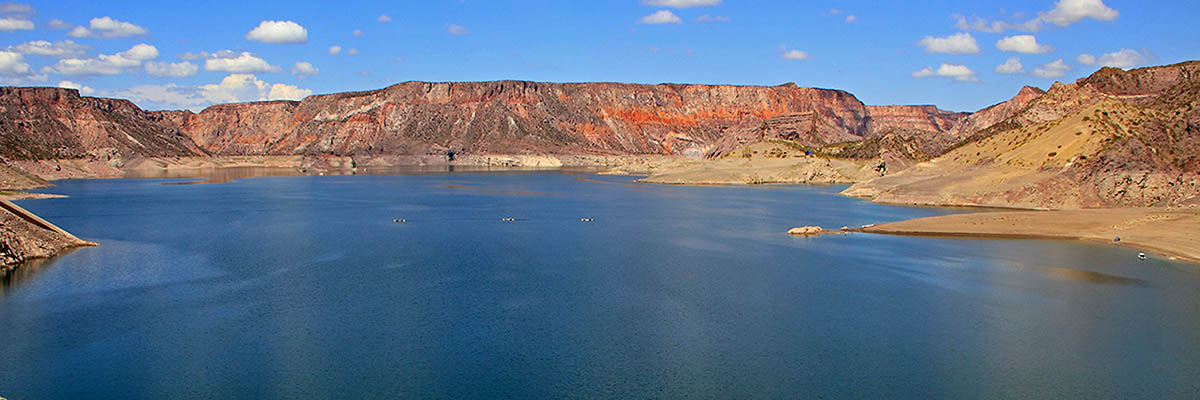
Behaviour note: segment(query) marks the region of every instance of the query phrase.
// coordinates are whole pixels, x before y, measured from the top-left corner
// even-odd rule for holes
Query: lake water
[[[1006,241],[853,235],[804,238],[783,234],[792,226],[815,225],[836,228],[962,211],[886,206],[838,196],[839,186],[673,187],[632,184],[632,178],[558,172],[458,173],[385,176],[263,177],[200,185],[164,185],[178,180],[145,179],[64,181],[46,191],[70,197],[19,203],[83,238],[102,244],[18,269],[0,289],[0,395],[10,399],[93,398],[930,398],[1195,398],[1200,395],[1200,266],[1154,259],[1138,262],[1135,251],[1105,245],[1060,241]]]

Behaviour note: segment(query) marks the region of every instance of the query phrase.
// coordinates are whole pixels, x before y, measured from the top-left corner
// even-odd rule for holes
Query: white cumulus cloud
[[[976,54],[981,51],[976,40],[973,36],[968,33],[963,32],[945,37],[939,37],[927,36],[917,43],[920,46],[925,47],[925,51],[929,53],[960,54]]]
[[[22,54],[9,51],[0,51],[0,75],[10,76],[27,75],[33,73],[28,63],[25,62]]]
[[[205,70],[222,72],[239,73],[278,72],[282,69],[276,66],[272,66],[265,60],[248,52],[235,53],[231,51],[223,51],[213,55],[205,61]]]
[[[669,10],[660,10],[652,14],[644,17],[639,20],[639,23],[644,24],[678,24],[683,23],[681,19]]]
[[[1066,72],[1072,68],[1061,59],[1057,60],[1040,66],[1032,71],[1033,75],[1040,78],[1049,79],[1058,78],[1064,76]]]
[[[926,67],[913,73],[912,76],[918,78],[924,78],[933,76],[937,76],[950,78],[956,81],[965,82],[979,82],[975,72],[965,65],[942,63],[939,68],[935,70],[929,67]]]
[[[1058,0],[1051,10],[1039,12],[1037,17],[1020,22],[997,20],[988,21],[978,17],[973,17],[969,20],[960,14],[953,17],[957,20],[955,26],[963,30],[972,30],[991,33],[1000,33],[1010,30],[1016,30],[1028,32],[1039,32],[1048,23],[1061,27],[1065,27],[1089,18],[1100,21],[1111,21],[1117,19],[1120,15],[1118,11],[1109,7],[1101,0]],[[1019,14],[1014,14],[1014,19],[1018,18]]]
[[[1056,3],[1054,9],[1047,11],[1038,13],[1038,18],[1043,21],[1048,22],[1063,27],[1071,25],[1084,19],[1089,18],[1100,21],[1112,21],[1119,17],[1119,12],[1105,5],[1102,0],[1061,0]]]
[[[26,54],[54,57],[70,57],[82,55],[90,46],[76,43],[70,40],[66,40],[55,42],[51,42],[43,40],[35,40],[8,47],[8,50]]]
[[[452,35],[465,35],[470,33],[469,29],[459,25],[455,24],[451,24],[446,28],[446,32]]]
[[[1090,54],[1080,54],[1076,59],[1076,61],[1082,64],[1089,65],[1093,65],[1097,63],[1097,58]]]
[[[282,21],[264,20],[260,24],[245,35],[245,39],[264,43],[275,44],[293,44],[306,43],[308,40],[308,33],[305,28],[293,21]]]
[[[9,17],[8,16],[0,18],[0,31],[9,32],[20,30],[32,30],[36,27],[33,22],[27,19],[18,17]]]
[[[1119,51],[1105,54],[1097,58],[1085,54],[1080,56],[1079,60],[1085,64],[1092,65],[1096,65],[1128,69],[1146,64],[1149,60],[1145,55],[1135,50],[1129,49],[1123,49]],[[1083,62],[1084,55],[1092,58],[1090,63]]]
[[[82,59],[76,58],[70,58],[60,59],[55,65],[44,67],[42,72],[52,72],[65,75],[114,75],[129,71],[141,66],[142,62],[157,58],[159,54],[157,48],[148,44],[140,43],[123,52],[109,55],[99,55],[95,58]]]
[[[187,61],[183,61],[178,63],[158,62],[147,62],[145,66],[145,70],[149,75],[157,77],[164,77],[181,78],[195,75],[200,70],[197,65]]]
[[[267,98],[270,100],[300,100],[312,94],[312,91],[307,89],[303,89],[296,86],[277,83],[272,85],[268,93]]]
[[[996,67],[995,70],[996,73],[1005,74],[1020,74],[1025,72],[1024,66],[1022,64],[1019,57],[1011,57],[1004,63]]]
[[[720,5],[722,4],[722,0],[643,0],[640,2],[644,5],[659,7],[680,8],[709,7]]]
[[[382,14],[377,18],[377,22],[384,23],[388,23],[392,22],[392,18],[386,14]]]
[[[95,93],[95,90],[92,88],[81,84],[66,80],[61,80],[56,86],[61,88],[76,89],[83,95],[90,95]]]
[[[996,48],[1002,51],[1023,53],[1024,54],[1043,54],[1052,51],[1053,47],[1047,45],[1039,44],[1035,36],[1031,35],[1016,35],[1003,38],[996,43]]]
[[[104,39],[119,38],[140,35],[144,35],[149,32],[146,28],[127,22],[120,21],[107,16],[91,19],[88,27],[78,26],[68,32],[68,35],[77,38],[95,38]]]
[[[308,62],[298,62],[294,64],[291,70],[291,73],[296,76],[301,78],[305,78],[319,73],[319,69],[312,64]]]
[[[329,48],[327,52],[331,55],[335,55],[339,54],[342,50],[342,46],[334,45]]]

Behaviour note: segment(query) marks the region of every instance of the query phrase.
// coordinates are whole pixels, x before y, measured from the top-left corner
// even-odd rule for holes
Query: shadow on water
[[[29,281],[42,272],[48,269],[55,263],[56,259],[37,259],[29,260],[14,267],[0,269],[0,296],[4,296],[24,282]],[[57,256],[59,257],[65,256],[80,249],[76,248],[67,250]]]

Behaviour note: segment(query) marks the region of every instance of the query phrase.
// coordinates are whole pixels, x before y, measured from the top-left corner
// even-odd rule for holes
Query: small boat
[[[1138,258],[1141,260],[1145,260],[1146,258],[1146,254],[1143,252],[1138,254]]]

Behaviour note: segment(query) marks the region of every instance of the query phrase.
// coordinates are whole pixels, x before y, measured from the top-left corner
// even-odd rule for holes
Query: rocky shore
[[[0,200],[0,269],[7,270],[29,260],[36,259],[49,258],[69,249],[87,246],[95,246],[96,244],[79,239],[74,236],[7,200]]]

